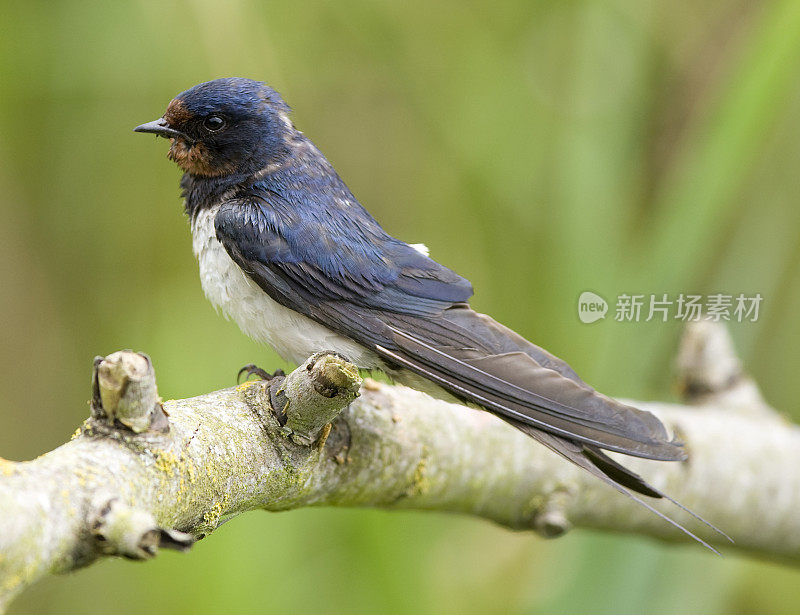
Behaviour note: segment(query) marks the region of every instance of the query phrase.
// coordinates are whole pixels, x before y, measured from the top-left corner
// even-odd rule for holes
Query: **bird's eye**
[[[225,120],[217,115],[212,115],[204,119],[203,126],[208,130],[214,132],[221,130],[225,125]]]

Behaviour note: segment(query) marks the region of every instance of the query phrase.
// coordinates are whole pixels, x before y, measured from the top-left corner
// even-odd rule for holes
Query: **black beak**
[[[172,129],[164,118],[159,118],[159,119],[137,126],[134,130],[135,132],[150,133],[166,137],[179,137],[191,141],[187,135],[179,131]]]

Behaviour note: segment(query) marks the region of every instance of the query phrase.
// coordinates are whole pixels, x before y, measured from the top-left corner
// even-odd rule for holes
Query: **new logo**
[[[588,291],[584,291],[580,296],[578,300],[578,314],[581,322],[589,324],[601,319],[605,318],[608,310],[608,303],[600,296],[595,293]]]

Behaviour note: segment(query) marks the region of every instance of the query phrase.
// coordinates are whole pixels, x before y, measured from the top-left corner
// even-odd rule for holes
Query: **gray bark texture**
[[[290,374],[186,399],[163,402],[157,396],[153,367],[146,356],[126,351],[95,360],[91,415],[68,443],[30,462],[0,461],[0,613],[13,597],[43,575],[74,570],[106,555],[148,560],[162,548],[185,550],[227,520],[250,509],[285,510],[306,506],[348,506],[445,511],[477,515],[513,529],[529,530],[556,537],[574,526],[635,533],[670,541],[687,541],[687,537],[656,516],[486,412],[440,401],[414,390],[361,379],[355,367],[334,354],[318,353]],[[712,530],[667,502],[652,500],[653,505],[711,543],[793,563],[800,562],[800,431],[767,406],[735,357],[726,330],[715,323],[699,322],[688,327],[678,358],[678,375],[687,404],[628,402],[656,414],[685,442],[690,458],[686,463],[667,463],[625,458],[625,463],[653,484],[732,535],[735,545],[724,542]]]

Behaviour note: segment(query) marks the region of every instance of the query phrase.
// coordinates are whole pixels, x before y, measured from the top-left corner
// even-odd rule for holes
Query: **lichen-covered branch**
[[[477,515],[512,528],[534,530],[546,536],[559,535],[574,526],[638,533],[678,542],[687,538],[657,517],[487,413],[435,400],[414,390],[365,381],[357,398],[361,381],[355,368],[337,355],[317,354],[288,376],[259,381],[189,399],[160,402],[149,358],[125,351],[95,362],[91,415],[69,443],[31,462],[0,461],[0,610],[15,594],[44,574],[73,570],[107,554],[146,560],[162,548],[186,549],[227,519],[251,509],[283,510],[312,505],[361,506],[449,511]],[[655,413],[686,442],[691,459],[683,464],[624,459],[656,486],[727,531],[736,541],[735,547],[725,543],[723,550],[737,549],[800,563],[800,428],[789,424],[768,408],[734,359],[724,329],[699,323],[688,331],[679,359],[679,374],[689,405],[631,402]],[[719,540],[706,526],[664,502],[655,505],[710,542]],[[718,365],[729,364],[728,374],[719,374]]]

